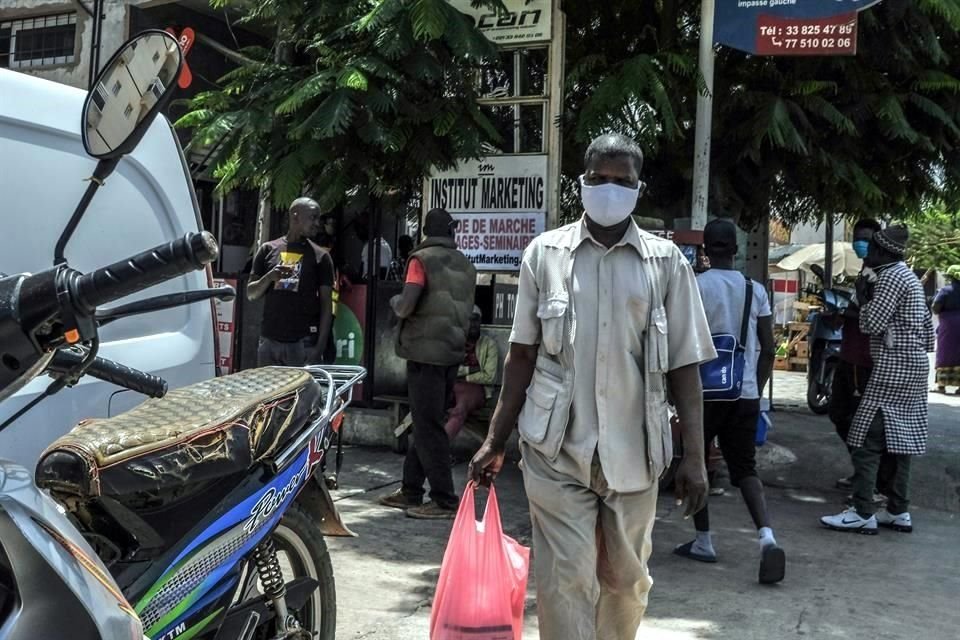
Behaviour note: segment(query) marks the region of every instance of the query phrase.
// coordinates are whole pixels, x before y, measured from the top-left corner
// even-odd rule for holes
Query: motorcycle
[[[814,265],[810,268],[821,282],[821,288],[818,293],[822,306],[822,310],[810,313],[810,329],[808,335],[809,363],[807,369],[807,405],[813,413],[820,415],[828,413],[836,367],[839,360],[842,337],[842,323],[844,315],[852,300],[853,292],[847,289],[831,287],[826,281],[824,270],[818,265]]]
[[[360,367],[273,367],[245,371],[169,392],[163,379],[98,357],[98,326],[133,315],[234,294],[229,288],[173,294],[104,309],[106,305],[171,278],[206,267],[219,253],[210,233],[195,233],[84,275],[69,266],[64,250],[94,195],[170,99],[183,62],[178,42],[163,31],[147,31],[129,40],[101,71],[84,105],[81,128],[85,151],[99,160],[91,182],[56,245],[54,267],[43,272],[0,277],[0,402],[43,373],[53,378],[45,392],[0,426],[6,429],[39,402],[90,375],[151,397],[122,416],[85,421],[48,447],[37,466],[35,478],[21,466],[0,460],[0,640],[39,638],[187,640],[334,639],[336,615],[334,581],[324,535],[354,535],[342,524],[321,473],[355,386],[367,373]]]

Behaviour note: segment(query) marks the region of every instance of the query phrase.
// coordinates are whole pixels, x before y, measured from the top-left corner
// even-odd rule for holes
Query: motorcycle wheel
[[[334,576],[328,549],[322,533],[312,520],[294,505],[285,513],[272,537],[285,581],[289,584],[294,579],[308,577],[317,581],[320,585],[301,608],[290,611],[302,628],[301,637],[319,640],[334,640],[336,627],[336,596]],[[252,597],[261,597],[262,589],[252,559],[241,578],[243,601]],[[271,618],[260,623],[252,635],[253,640],[271,640],[276,637],[276,621]]]
[[[825,383],[821,386],[813,376],[808,380],[807,399],[808,406],[813,413],[817,415],[824,415],[828,413],[832,388],[833,368],[833,364],[826,364],[829,368],[825,376]]]

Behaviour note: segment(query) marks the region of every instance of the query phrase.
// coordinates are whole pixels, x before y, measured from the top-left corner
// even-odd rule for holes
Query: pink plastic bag
[[[495,491],[491,486],[483,522],[475,520],[475,486],[471,482],[465,490],[444,556],[431,615],[430,640],[521,640],[530,550],[503,534]]]

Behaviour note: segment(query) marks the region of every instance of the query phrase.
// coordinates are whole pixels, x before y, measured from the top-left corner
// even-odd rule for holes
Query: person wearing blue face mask
[[[842,321],[842,337],[839,362],[834,375],[829,410],[829,416],[841,440],[846,443],[853,419],[865,391],[873,366],[870,350],[870,337],[861,331],[859,323],[859,306],[856,299],[848,307]],[[853,248],[859,258],[866,259],[870,243],[875,233],[881,229],[880,223],[872,219],[862,219],[855,224],[853,232]],[[877,500],[882,500],[883,492],[895,469],[895,461],[892,456],[885,454],[881,461],[878,477]],[[852,476],[845,477],[837,481],[837,488],[850,489],[852,484]]]
[[[525,487],[531,513],[540,637],[549,640],[634,640],[652,583],[647,566],[656,511],[658,478],[672,457],[671,434],[665,387],[669,384],[683,428],[684,456],[676,475],[677,497],[685,499],[687,516],[705,506],[707,487],[702,428],[702,395],[699,364],[717,356],[692,268],[675,243],[641,231],[631,217],[644,186],[640,179],[643,157],[636,141],[611,133],[593,141],[585,154],[585,173],[580,180],[584,215],[579,221],[541,235],[526,249],[520,272],[515,315],[501,393],[487,439],[471,463],[470,475],[475,481],[488,482],[502,469],[506,441],[515,426],[519,427]]]

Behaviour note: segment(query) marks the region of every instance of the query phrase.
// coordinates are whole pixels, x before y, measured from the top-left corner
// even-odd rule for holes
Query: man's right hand
[[[293,273],[293,268],[288,265],[281,264],[277,264],[274,268],[269,271],[267,275],[271,282],[275,283],[283,279],[290,277]]]
[[[470,463],[468,470],[468,477],[477,483],[483,486],[489,486],[495,479],[501,470],[504,462],[505,454],[505,447],[496,445],[487,439],[473,458]]]
[[[684,506],[684,518],[691,517],[706,506],[709,485],[707,473],[704,461],[701,456],[685,455],[682,459],[675,476],[675,491],[677,506]]]

